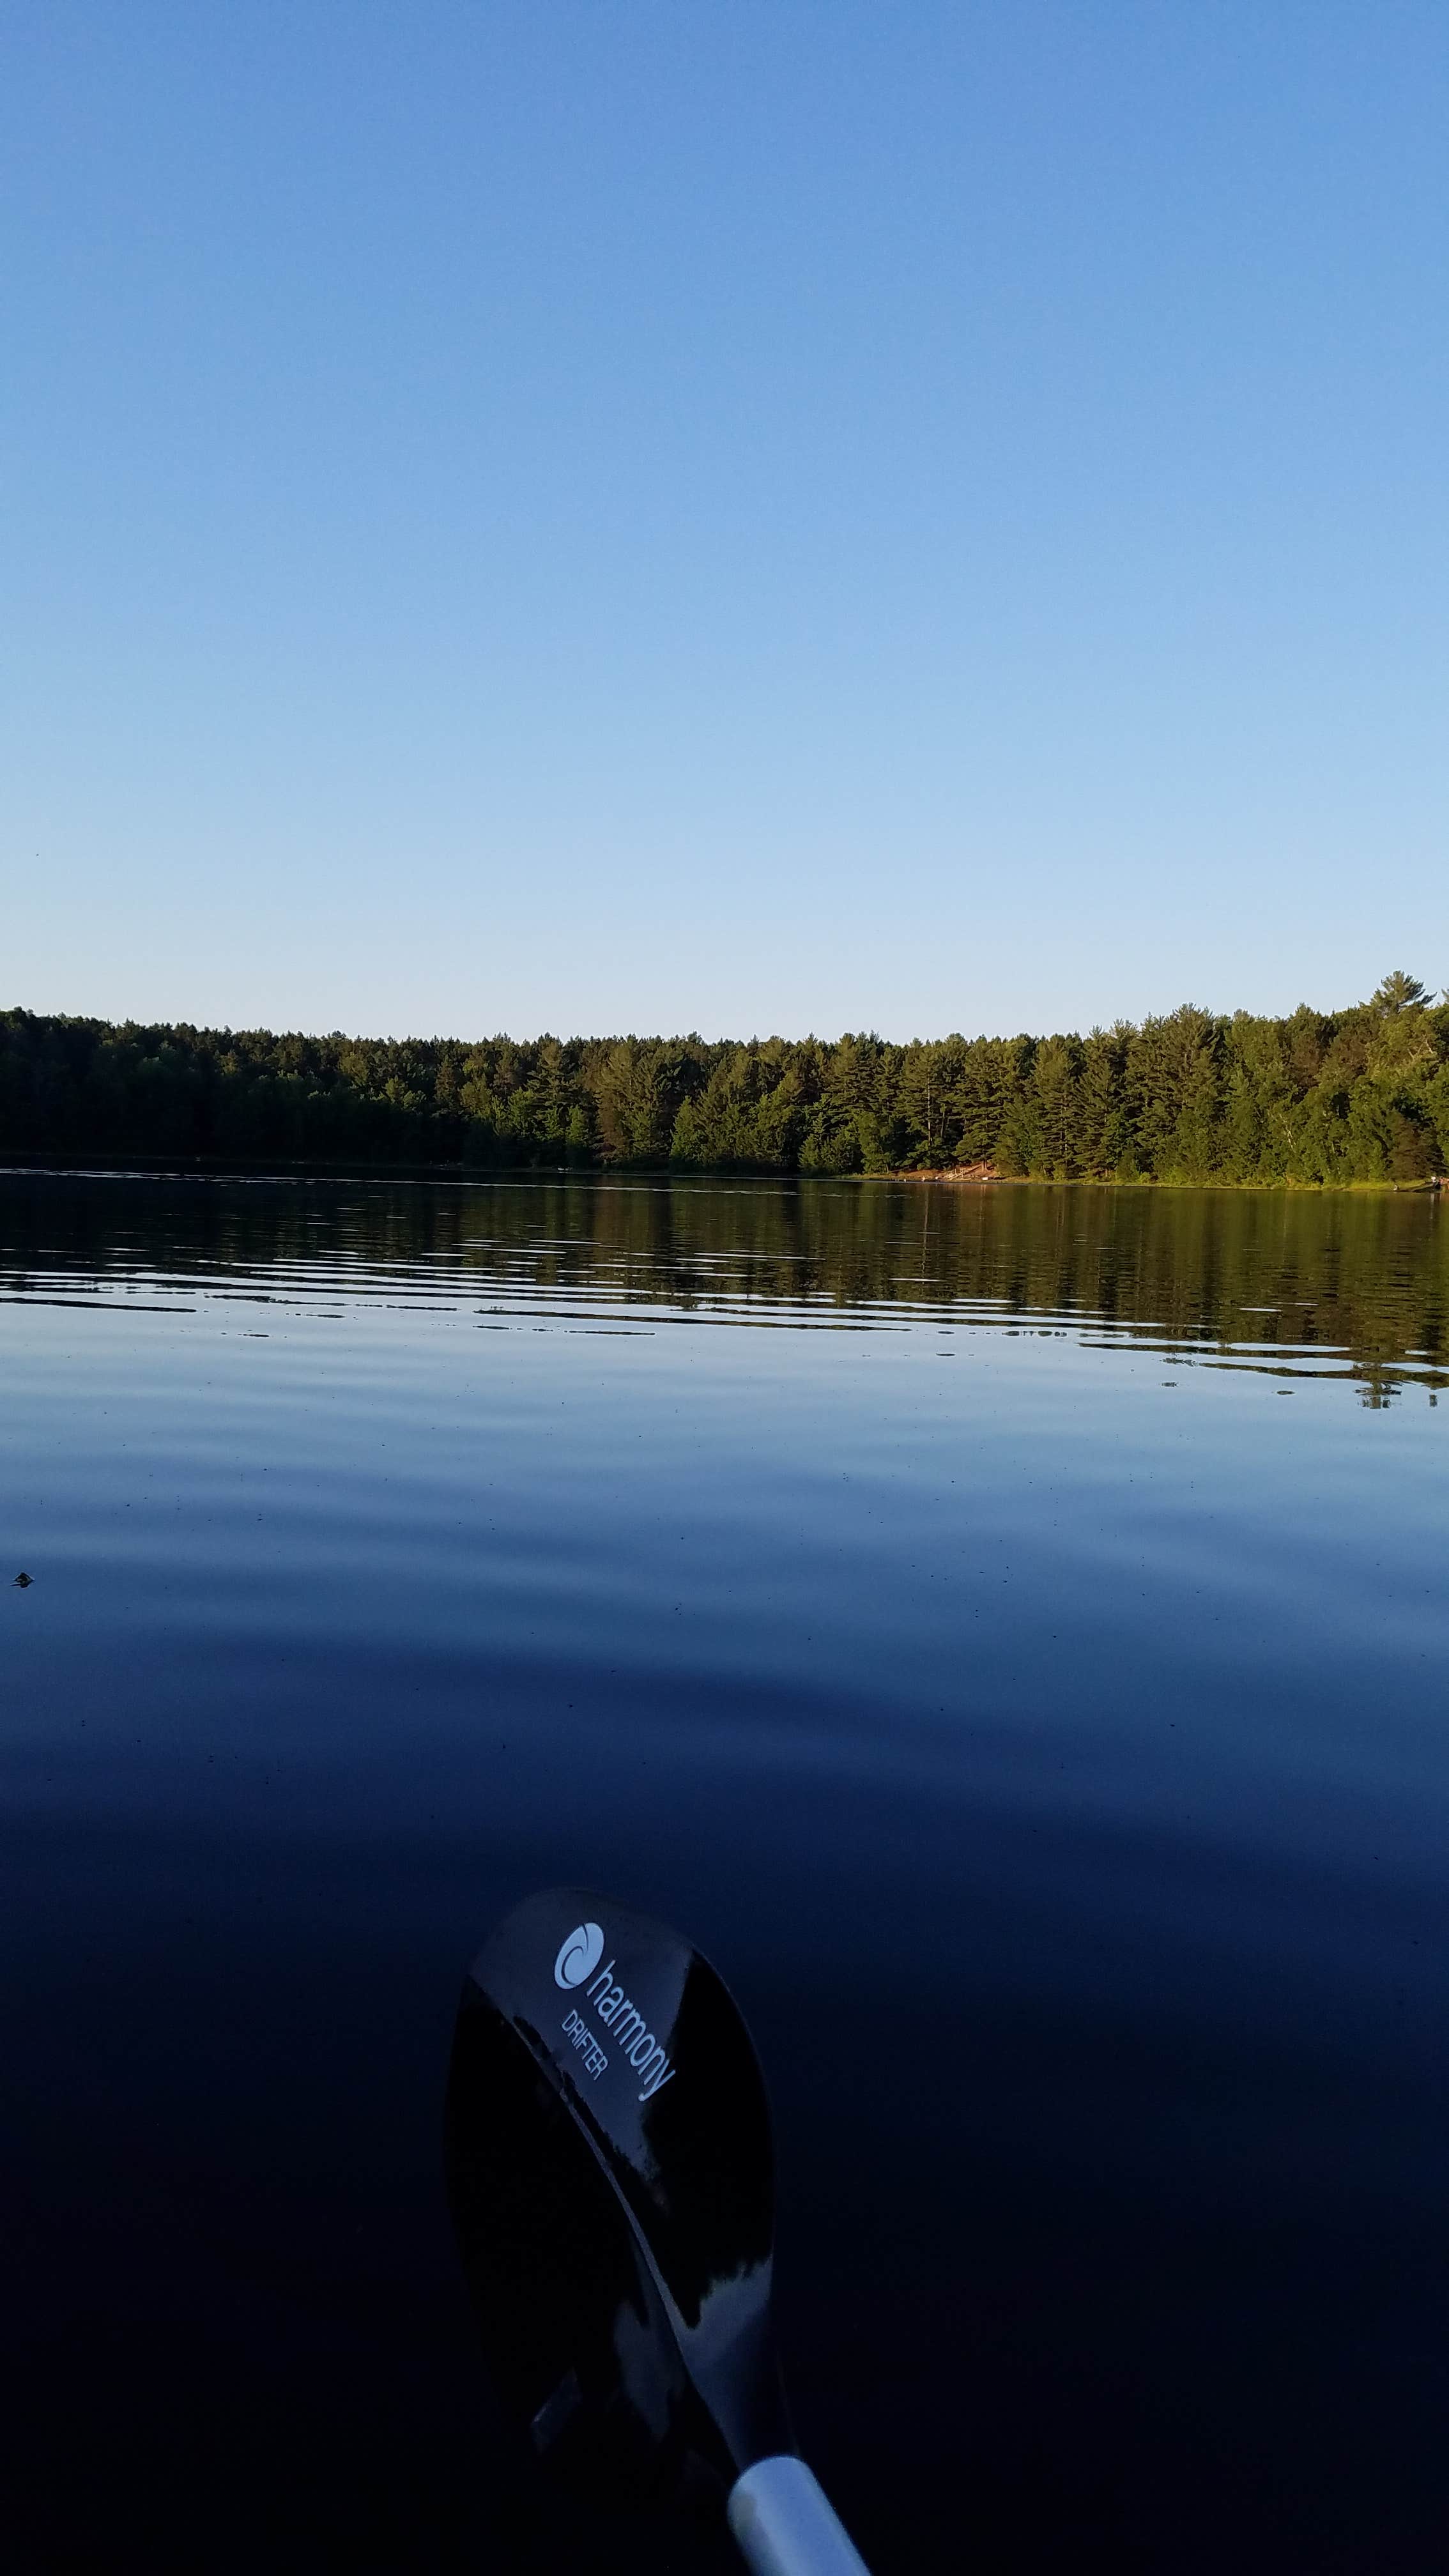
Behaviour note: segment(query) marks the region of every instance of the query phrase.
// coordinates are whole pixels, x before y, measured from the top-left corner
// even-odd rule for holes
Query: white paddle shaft
[[[808,2466],[796,2456],[779,2454],[757,2462],[740,2477],[729,2496],[729,2525],[753,2576],[869,2576],[864,2564]]]

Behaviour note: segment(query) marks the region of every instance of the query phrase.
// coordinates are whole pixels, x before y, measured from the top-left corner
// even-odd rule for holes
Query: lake
[[[779,2134],[781,2336],[801,2442],[879,2576],[910,2570],[1419,2571],[1442,2560],[1449,2517],[1449,1630],[1449,1212],[1436,1197],[566,1178],[477,1181],[12,1173],[0,1179],[3,1864],[6,2564],[26,2568],[587,2569],[615,2564],[618,2534],[539,2518],[492,2425],[441,2196],[440,2103],[461,1969],[497,1916],[537,1885],[577,1880],[677,1922],[729,1979],[761,2046]],[[653,2537],[661,2567],[714,2568],[718,2554],[672,2527]]]

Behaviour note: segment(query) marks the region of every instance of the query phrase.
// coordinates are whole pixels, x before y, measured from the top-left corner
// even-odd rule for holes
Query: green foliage
[[[1108,1031],[890,1044],[874,1034],[707,1043],[698,1037],[394,1042],[159,1026],[0,1013],[0,1155],[466,1165],[481,1169],[618,1167],[844,1174],[991,1164],[1007,1178],[1414,1184],[1449,1165],[1449,1009],[1399,969],[1366,1002],[1332,1015],[1301,1006],[1284,1019],[1217,1015],[1192,1006]]]

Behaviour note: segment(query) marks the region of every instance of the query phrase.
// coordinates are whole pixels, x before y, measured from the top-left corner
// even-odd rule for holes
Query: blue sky
[[[1223,1009],[1354,999],[1392,963],[1449,983],[1449,13],[1440,5],[1043,5],[774,0],[247,1],[247,7],[37,0],[0,10],[0,486],[7,609],[0,627],[0,1004],[392,1034],[1082,1027],[1195,999]]]

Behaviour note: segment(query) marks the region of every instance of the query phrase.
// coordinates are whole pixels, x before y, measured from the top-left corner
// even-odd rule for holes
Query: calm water
[[[677,1920],[716,1958],[754,2025],[777,2101],[783,2342],[802,2441],[878,2570],[1421,2570],[1443,2562],[1449,2526],[1449,1999],[1446,1977],[1449,1211],[1426,1199],[593,1182],[469,1185],[8,1175],[0,1183],[0,1550],[3,1690],[5,2563],[45,2568],[602,2568],[616,2540],[534,2522],[493,2436],[440,2201],[440,2093],[460,1967],[490,1922],[534,1884],[577,1878]],[[712,2563],[688,2535],[659,2534],[662,2565]]]

